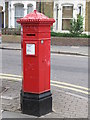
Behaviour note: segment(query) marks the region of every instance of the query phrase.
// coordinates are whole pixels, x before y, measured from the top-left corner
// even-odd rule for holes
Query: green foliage
[[[21,25],[18,25],[18,29],[21,30]]]
[[[51,26],[51,32],[53,32],[53,26]]]
[[[71,20],[70,25],[70,30],[69,30],[71,34],[74,34],[76,36],[80,35],[83,31],[83,17],[80,15],[77,16],[77,20],[75,19]]]
[[[61,33],[51,32],[51,36],[54,37],[73,37],[86,38],[90,38],[90,35],[82,34],[76,36],[76,34],[68,33]]]

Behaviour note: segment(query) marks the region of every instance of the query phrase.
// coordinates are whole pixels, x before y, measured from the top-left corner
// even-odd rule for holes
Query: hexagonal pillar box
[[[22,113],[32,115],[40,116],[48,113],[52,111],[52,95],[50,89],[50,48],[51,36],[51,32],[50,28],[52,24],[56,21],[54,19],[46,17],[46,16],[41,13],[40,13],[35,10],[33,10],[35,11],[27,15],[23,18],[17,20],[17,22],[21,24],[22,29],[21,34],[21,39],[22,57],[22,64],[23,78],[22,82],[21,99],[21,107]]]

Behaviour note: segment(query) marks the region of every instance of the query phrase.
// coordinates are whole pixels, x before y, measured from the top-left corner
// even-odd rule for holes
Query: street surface
[[[52,89],[56,89],[58,92],[61,89],[72,94],[81,96],[85,97],[89,96],[87,95],[88,93],[88,58],[87,56],[81,57],[83,56],[67,55],[55,54],[51,54],[51,83]],[[21,51],[19,50],[2,50],[2,71],[4,79],[8,79],[8,77],[11,77],[12,80],[20,80],[21,78],[22,71],[21,68]],[[0,50],[1,52],[1,48]]]

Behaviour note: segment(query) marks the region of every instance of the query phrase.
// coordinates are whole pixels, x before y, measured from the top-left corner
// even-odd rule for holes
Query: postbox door
[[[23,77],[24,80],[23,81],[23,86],[24,92],[37,93],[39,88],[38,82],[40,81],[38,80],[39,76],[38,63],[38,57],[37,52],[38,42],[36,41],[24,41],[23,44],[23,74],[24,72]]]

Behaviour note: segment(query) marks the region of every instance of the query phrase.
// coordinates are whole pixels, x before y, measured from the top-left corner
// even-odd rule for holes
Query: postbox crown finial
[[[29,14],[28,14],[23,18],[18,19],[17,22],[22,24],[25,23],[35,23],[46,24],[44,23],[48,24],[52,24],[51,25],[56,21],[52,18],[49,18],[43,14],[38,12],[39,11],[35,10],[34,11]]]
[[[35,14],[37,11],[38,10],[34,10]]]

